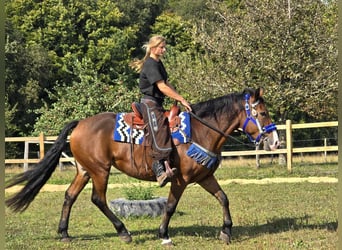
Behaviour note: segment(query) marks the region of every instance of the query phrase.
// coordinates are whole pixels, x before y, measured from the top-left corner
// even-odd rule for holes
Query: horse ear
[[[248,94],[253,95],[254,91],[254,90],[250,88],[246,88],[243,90],[243,94]]]
[[[264,92],[264,88],[262,87],[260,87],[256,90],[255,97],[257,100],[258,98],[263,96]]]

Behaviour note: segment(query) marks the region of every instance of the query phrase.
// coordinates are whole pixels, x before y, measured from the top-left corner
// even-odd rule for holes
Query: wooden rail
[[[320,147],[309,147],[293,148],[293,144],[292,131],[295,129],[320,128],[325,127],[338,127],[338,121],[324,122],[314,123],[298,124],[294,124],[289,120],[287,120],[285,125],[277,125],[277,130],[286,130],[286,149],[279,149],[275,151],[256,150],[240,151],[228,151],[222,152],[222,156],[237,156],[260,155],[265,155],[286,154],[287,162],[287,168],[290,172],[292,169],[292,159],[293,153],[323,152],[338,151],[338,145],[329,146],[325,145]],[[6,137],[5,142],[25,142],[24,159],[5,159],[5,164],[24,164],[24,171],[28,168],[28,163],[36,163],[40,161],[44,156],[45,151],[44,144],[53,143],[57,138],[57,136],[45,136],[42,132],[39,137]],[[39,158],[33,159],[28,159],[29,151],[29,144],[32,143],[39,144]],[[65,162],[71,162],[74,164],[74,157],[69,157],[64,153],[61,155],[66,158],[60,158],[60,163]]]
[[[277,130],[286,130],[286,149],[279,149],[275,151],[256,150],[240,151],[236,151],[222,152],[222,156],[237,156],[260,155],[269,155],[282,154],[286,154],[287,161],[286,162],[288,171],[292,171],[292,159],[293,153],[302,153],[319,152],[323,152],[338,151],[338,145],[330,146],[325,145],[320,147],[309,147],[293,148],[293,143],[292,130],[297,129],[317,128],[328,127],[338,127],[338,121],[324,122],[313,123],[297,124],[292,124],[291,120],[287,120],[285,125],[277,125]]]

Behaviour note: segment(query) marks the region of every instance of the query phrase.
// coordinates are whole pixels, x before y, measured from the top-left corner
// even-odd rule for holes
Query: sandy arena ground
[[[248,184],[260,184],[283,183],[296,183],[300,182],[319,183],[337,183],[339,179],[332,177],[307,177],[303,178],[297,177],[292,177],[290,178],[275,178],[253,179],[234,179],[219,181],[219,185],[225,185],[234,183],[235,184],[239,184],[243,185]],[[66,191],[69,185],[58,185],[46,184],[42,187],[41,192],[49,192]],[[24,186],[15,186],[5,190],[6,193],[14,193],[19,191]],[[108,189],[112,188],[121,187],[123,184],[108,184]],[[146,182],[145,183],[141,183],[138,185],[150,185],[150,182]],[[92,188],[91,182],[84,188]],[[192,184],[188,186],[193,186],[197,184]],[[167,184],[168,186],[171,184]]]

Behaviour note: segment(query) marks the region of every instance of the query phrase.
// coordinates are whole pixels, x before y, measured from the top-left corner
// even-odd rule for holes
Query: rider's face
[[[160,57],[164,55],[166,51],[166,44],[167,43],[163,42],[161,43],[157,46],[151,49],[151,51],[155,56]]]

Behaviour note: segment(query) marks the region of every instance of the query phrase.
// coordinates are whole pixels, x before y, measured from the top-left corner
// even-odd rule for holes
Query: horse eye
[[[264,117],[266,116],[266,112],[264,111],[259,113],[261,114],[260,115]]]

